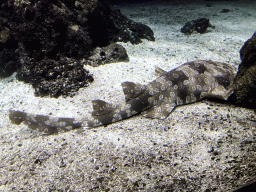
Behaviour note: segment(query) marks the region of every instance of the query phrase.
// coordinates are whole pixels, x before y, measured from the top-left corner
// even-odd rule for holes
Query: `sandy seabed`
[[[168,71],[186,62],[196,60],[210,60],[228,63],[233,66],[236,72],[241,61],[239,51],[243,45],[253,34],[256,28],[256,2],[204,2],[199,3],[119,4],[122,13],[132,20],[145,24],[154,30],[155,42],[145,40],[136,46],[129,43],[119,43],[126,48],[130,61],[126,62],[109,64],[94,68],[89,66],[85,66],[94,76],[94,81],[89,87],[80,89],[76,96],[56,99],[35,97],[32,86],[16,80],[14,75],[0,81],[0,190],[17,190],[23,187],[26,190],[48,190],[52,187],[56,189],[88,190],[98,186],[99,191],[106,187],[115,191],[125,191],[130,187],[135,190],[148,190],[155,187],[158,179],[149,178],[154,174],[156,178],[164,176],[163,181],[171,186],[175,179],[184,177],[188,181],[189,169],[195,171],[189,176],[195,178],[204,171],[210,172],[205,179],[201,178],[200,190],[208,190],[211,183],[217,191],[229,190],[236,185],[240,186],[245,182],[249,181],[251,177],[229,181],[221,186],[214,180],[214,176],[230,167],[226,162],[245,156],[241,149],[241,143],[254,139],[255,126],[254,122],[256,117],[252,110],[206,100],[188,105],[177,107],[166,120],[147,119],[139,115],[114,124],[89,130],[77,135],[72,131],[61,134],[43,137],[29,131],[25,125],[16,126],[11,124],[8,119],[8,110],[12,108],[38,114],[51,114],[60,117],[84,117],[89,115],[92,110],[91,100],[96,99],[101,99],[111,103],[121,104],[125,102],[121,82],[128,81],[145,84],[155,79],[155,65]],[[179,32],[187,21],[193,20],[206,17],[215,28],[209,28],[205,34],[194,33],[188,36]],[[152,157],[151,168],[143,168],[151,155]],[[129,158],[139,162],[138,166],[130,167],[132,163]],[[145,182],[136,188],[135,183]],[[231,12],[221,12],[228,8]],[[84,180],[76,179],[82,176]],[[103,181],[97,181],[101,176]],[[40,164],[34,164],[38,160]],[[220,139],[223,144],[219,144]]]

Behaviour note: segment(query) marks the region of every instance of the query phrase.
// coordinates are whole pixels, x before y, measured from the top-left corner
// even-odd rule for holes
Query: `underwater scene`
[[[256,86],[255,74],[256,48],[256,2],[230,1],[124,1],[85,0],[75,1],[57,0],[53,1],[5,0],[0,6],[0,158],[0,191],[233,191],[256,181],[256,160],[255,136],[256,132],[256,100],[253,93]]]

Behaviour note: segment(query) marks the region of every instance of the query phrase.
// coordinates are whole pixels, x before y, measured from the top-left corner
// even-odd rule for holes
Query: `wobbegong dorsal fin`
[[[168,72],[164,70],[159,67],[155,66],[155,74],[157,77],[161,76],[166,73]]]
[[[132,82],[124,82],[122,83],[123,91],[125,95],[126,102],[128,102],[128,101],[137,97],[141,95],[145,92],[146,89],[145,86],[142,85],[138,83],[137,84]]]
[[[93,110],[92,115],[95,116],[105,115],[110,113],[114,111],[112,110],[115,110],[117,106],[106,102],[102,100],[93,100],[92,102],[93,106]]]

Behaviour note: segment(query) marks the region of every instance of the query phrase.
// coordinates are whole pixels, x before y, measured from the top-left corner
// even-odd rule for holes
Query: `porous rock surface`
[[[134,22],[121,14],[119,10],[111,7],[105,0],[82,0],[78,1],[72,0],[47,0],[43,1],[15,0],[6,0],[1,4],[0,11],[0,31],[1,35],[0,44],[0,52],[1,67],[4,71],[0,73],[2,77],[10,76],[16,70],[18,79],[32,84],[36,91],[36,96],[46,96],[57,97],[61,95],[72,95],[81,87],[87,86],[93,81],[93,77],[88,71],[83,68],[84,63],[94,66],[111,62],[125,61],[129,59],[125,49],[118,45],[114,45],[119,48],[112,49],[112,53],[108,52],[106,57],[97,57],[97,50],[109,46],[118,41],[130,42],[134,44],[140,43],[142,38],[150,40],[154,40],[154,36],[152,30],[148,27],[142,24]],[[54,73],[52,76],[52,71],[56,71],[60,65],[62,65],[62,73]],[[70,72],[70,65],[74,66],[74,61],[76,66]],[[15,53],[13,58],[8,57],[11,53]],[[82,74],[77,76],[72,74]]]
[[[84,62],[94,67],[96,67],[103,64],[118,62],[123,61],[128,62],[129,60],[128,56],[124,47],[115,43],[111,43],[110,45],[103,47],[98,47],[95,49],[94,50],[92,56],[91,55],[87,61]]]
[[[213,27],[213,28],[215,27],[210,24],[210,20],[205,18],[199,18],[201,19],[193,20],[188,22],[181,28],[181,32],[188,35],[192,34],[194,31],[203,34],[201,33],[205,33],[208,28],[209,27]]]
[[[235,88],[234,95],[230,98],[234,99],[236,104],[247,108],[252,108],[256,109],[256,99],[255,95],[256,89],[256,33],[254,33],[252,37],[247,41],[245,43],[241,49],[240,52],[240,56],[242,61],[239,67],[235,80]]]
[[[18,47],[17,41],[13,40],[15,39],[10,39],[10,31],[8,28],[8,26],[7,21],[1,20],[0,18],[0,78],[3,78],[8,77],[14,73],[19,66],[20,66],[18,61],[19,57],[19,54],[16,52],[15,51]]]

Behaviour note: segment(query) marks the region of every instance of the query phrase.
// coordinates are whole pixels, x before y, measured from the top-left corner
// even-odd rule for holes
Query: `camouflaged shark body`
[[[226,100],[233,93],[234,69],[229,65],[224,63],[209,61],[211,60],[200,60],[198,61],[188,62],[168,72],[165,71],[159,68],[156,68],[157,79],[146,85],[137,84],[132,82],[123,82],[122,85],[125,96],[126,104],[124,105],[113,105],[101,100],[92,100],[93,108],[92,117],[80,119],[68,118],[61,118],[39,115],[31,115],[20,111],[10,110],[10,120],[14,123],[18,124],[23,121],[31,128],[49,134],[66,131],[82,127],[89,128],[110,124],[130,117],[140,113],[145,117],[163,119],[167,117],[173,110],[177,106],[192,103],[200,100],[206,97],[212,97]]]

